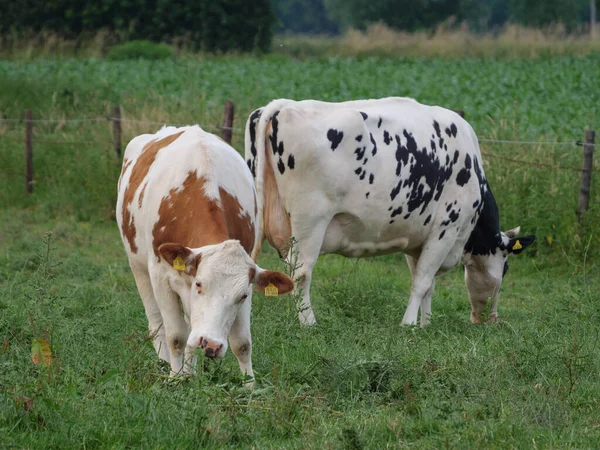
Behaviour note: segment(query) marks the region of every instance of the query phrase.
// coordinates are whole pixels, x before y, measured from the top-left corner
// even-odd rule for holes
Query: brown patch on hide
[[[190,248],[198,248],[206,245],[217,244],[228,239],[227,226],[224,213],[219,204],[205,195],[204,186],[207,181],[202,177],[198,177],[196,171],[188,172],[187,177],[181,186],[171,189],[167,195],[162,199],[159,209],[159,218],[153,228],[153,248],[155,255],[159,256],[158,247],[164,243],[175,242]]]
[[[271,160],[272,150],[269,137],[272,129],[272,122],[270,121],[266,127],[265,146],[264,155],[260,155],[265,158],[263,178],[263,193],[264,199],[263,208],[264,230],[265,235],[270,244],[283,256],[288,242],[292,234],[290,218],[282,204],[274,172],[272,167]]]
[[[129,244],[130,248],[133,253],[137,253],[137,247],[135,243],[136,230],[133,218],[129,210],[131,204],[139,187],[145,178],[159,151],[174,142],[184,131],[181,131],[156,141],[152,141],[145,145],[135,164],[132,169],[128,184],[123,197],[122,216],[122,232]],[[125,165],[132,162],[128,161],[124,164],[123,173],[126,169]]]
[[[254,245],[255,235],[255,229],[250,216],[248,212],[244,211],[237,198],[228,193],[225,189],[219,187],[219,193],[224,214],[227,226],[228,235],[230,239],[238,239],[243,247],[249,255]]]

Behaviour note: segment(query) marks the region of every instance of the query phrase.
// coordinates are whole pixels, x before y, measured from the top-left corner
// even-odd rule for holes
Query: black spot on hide
[[[377,146],[374,138],[372,134],[370,132],[370,140],[373,145],[372,153],[373,157],[377,152]]]
[[[278,142],[278,121],[277,117],[280,111],[277,111],[273,116],[271,121],[272,127],[272,131],[270,137],[269,137],[272,149],[274,155],[277,154],[281,157],[284,151],[284,147],[283,142]]]
[[[384,132],[383,136],[385,144],[388,145],[392,142],[392,139],[390,135],[387,130],[384,130]]]
[[[331,150],[334,151],[339,145],[343,138],[343,131],[339,131],[334,129],[329,129],[327,133],[327,137],[330,142],[331,140]]]

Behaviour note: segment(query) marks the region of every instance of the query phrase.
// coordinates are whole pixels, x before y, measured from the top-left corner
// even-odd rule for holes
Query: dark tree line
[[[280,30],[296,32],[317,33],[332,33],[349,27],[364,29],[371,23],[382,22],[395,29],[411,31],[432,28],[452,17],[459,22],[467,22],[472,30],[489,30],[502,26],[508,22],[537,27],[541,27],[556,23],[561,23],[571,28],[589,19],[589,0],[273,0],[277,15],[280,20]],[[600,8],[600,0],[595,1]]]
[[[210,51],[265,51],[269,49],[273,32],[285,31],[294,33],[335,34],[349,27],[364,29],[371,23],[382,22],[395,29],[411,31],[432,28],[452,17],[459,22],[466,21],[473,30],[490,30],[509,22],[538,27],[560,22],[571,28],[589,19],[589,0],[99,0],[0,0],[0,34],[27,31],[52,31],[68,39],[105,30],[112,32],[122,40],[143,39],[169,42],[181,37],[195,48]],[[600,0],[596,1],[600,10]]]
[[[269,50],[275,18],[270,0],[54,0],[0,0],[0,34],[15,31],[51,31],[68,38],[73,38],[86,33],[95,33],[101,30],[107,30],[116,33],[124,39],[143,39],[168,42],[175,38],[183,38],[197,49],[201,48],[210,51],[223,51],[232,50],[251,51],[256,49],[264,51]]]

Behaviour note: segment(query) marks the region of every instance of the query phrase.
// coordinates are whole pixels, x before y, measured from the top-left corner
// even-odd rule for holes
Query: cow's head
[[[187,344],[191,348],[201,347],[207,357],[223,357],[228,347],[227,338],[233,323],[242,307],[250,307],[253,285],[256,290],[263,290],[271,284],[278,290],[278,294],[286,294],[293,289],[294,283],[288,276],[280,272],[264,270],[255,264],[237,240],[228,240],[221,243],[192,249],[175,243],[167,243],[160,246],[159,251],[166,264],[170,265],[170,270],[179,270],[189,287],[189,320],[191,329]]]
[[[494,238],[495,246],[489,246],[486,252],[470,251],[465,252],[463,256],[463,263],[465,267],[465,280],[471,305],[471,320],[475,325],[483,322],[492,323],[497,319],[497,303],[503,278],[508,270],[508,264],[507,259],[510,254],[519,254],[535,240],[535,235],[517,237],[520,227],[501,233]],[[489,312],[489,317],[485,318],[485,313]],[[488,299],[492,300],[488,306]],[[489,311],[486,310],[489,306]]]

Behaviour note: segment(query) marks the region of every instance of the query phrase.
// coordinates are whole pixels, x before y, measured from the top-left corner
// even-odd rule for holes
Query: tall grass
[[[449,21],[431,30],[405,32],[392,29],[382,23],[371,24],[365,31],[350,29],[339,36],[281,35],[274,37],[272,47],[274,53],[303,58],[336,56],[349,57],[485,57],[513,58],[570,55],[587,55],[600,52],[600,37],[592,41],[585,26],[569,31],[560,23],[543,28],[530,28],[514,24],[508,24],[496,30],[484,32],[474,32],[465,24],[457,24]],[[50,58],[59,57],[104,58],[111,48],[126,41],[125,36],[104,30],[94,34],[84,34],[75,39],[67,39],[53,32],[14,32],[0,36],[0,57],[17,59]],[[181,56],[209,56],[202,52],[194,51],[194,47],[187,36],[171,38],[167,44]]]
[[[567,55],[585,55],[600,52],[600,38],[592,41],[583,29],[569,34],[561,24],[543,29],[536,29],[510,24],[494,32],[479,33],[471,32],[465,24],[458,27],[442,25],[431,31],[420,31],[411,33],[394,30],[381,23],[370,25],[366,31],[351,29],[339,37],[297,36],[280,36],[275,38],[274,51],[297,57],[323,56],[368,57],[376,56],[385,57],[449,57],[453,58],[470,57],[494,57],[507,58]]]

